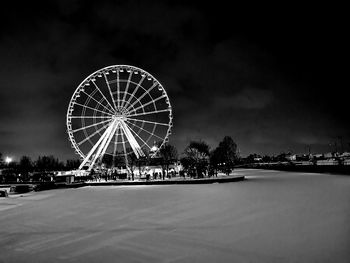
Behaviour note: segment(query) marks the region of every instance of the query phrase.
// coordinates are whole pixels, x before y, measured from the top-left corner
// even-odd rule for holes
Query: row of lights
[[[102,74],[108,75],[110,74],[109,71],[103,71],[102,73],[100,72],[98,73],[90,79],[93,81],[97,81],[96,80],[95,76],[100,77],[100,78],[104,75]],[[133,72],[135,74],[139,74],[139,72],[137,71],[133,71],[129,69],[125,70],[129,73]],[[151,76],[147,76],[147,79],[150,80],[153,78]],[[142,77],[146,77],[146,74],[142,73],[141,74]],[[117,70],[120,72],[124,72],[124,70],[123,69],[119,69],[121,70]],[[112,70],[113,73],[116,73],[117,71],[116,70]]]

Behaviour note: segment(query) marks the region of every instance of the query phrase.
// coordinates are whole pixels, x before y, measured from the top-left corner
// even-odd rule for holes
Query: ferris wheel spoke
[[[112,126],[114,126],[106,142],[106,143],[103,148],[101,153],[100,154],[100,158],[103,158],[104,154],[105,154],[107,149],[111,142],[117,129],[120,124],[121,123],[117,123]]]
[[[159,113],[164,112],[170,111],[169,112],[172,110],[169,108],[167,109],[159,110],[147,112],[132,114],[127,116],[127,118],[131,117],[140,116],[146,115]]]
[[[112,100],[114,106],[114,110],[118,109],[117,108],[115,102],[115,100],[112,93],[109,83],[107,77],[105,73],[103,73],[107,86]]]
[[[73,130],[71,131],[74,133],[78,131],[86,129],[102,124],[107,122],[111,122],[111,120],[106,120],[104,121],[103,121],[96,123],[86,126]]]
[[[99,101],[98,101],[89,94],[84,91],[82,92],[84,93],[89,97],[100,105],[107,110],[112,114],[114,114],[114,112],[110,109],[108,108]]]
[[[149,89],[138,98],[138,101],[142,101],[140,100],[143,99],[147,94],[151,94],[148,92],[150,92],[159,84],[155,82]],[[134,102],[129,106],[128,106],[127,110],[131,110],[129,109],[134,106],[137,102],[136,100],[135,102]]]
[[[119,125],[120,126],[119,124],[117,131],[116,129],[115,137],[114,144],[116,147],[118,143],[118,138],[120,134],[119,133],[120,129]]]
[[[131,132],[135,134],[144,144],[145,145],[150,149],[152,148],[138,135],[138,134],[125,123],[125,125],[129,128]]]
[[[86,107],[84,107],[83,106],[81,115],[84,115],[85,116],[86,111]],[[85,119],[80,119],[81,121],[81,125],[82,127],[86,126],[85,123]],[[88,99],[85,101],[84,106],[87,106],[87,103],[88,105],[91,99],[89,96]],[[87,136],[85,129],[84,131],[84,135]]]
[[[115,128],[116,121],[114,120],[106,130],[104,134],[104,137],[102,141],[99,145],[95,155],[94,156],[90,165],[90,169],[91,169],[97,160],[98,158],[102,158],[105,152],[112,137],[116,127]]]
[[[91,134],[81,141],[76,144],[79,145],[79,146],[89,140],[90,140],[90,138],[94,137],[94,136],[108,126],[110,124],[107,124],[103,126],[97,130],[95,132]]]
[[[154,135],[154,130],[155,130],[154,128],[152,132],[150,132],[147,130],[137,125],[126,120],[126,122],[140,129],[141,130],[142,130],[147,133],[158,138],[158,139],[162,140],[164,139],[159,136],[155,134]]]
[[[117,70],[117,103],[119,109],[120,106],[120,81],[119,70]]]
[[[147,75],[143,75],[141,79],[137,85],[136,86],[136,87],[133,92],[130,96],[128,100],[125,105],[126,106],[130,105],[130,103],[132,99],[132,98],[136,98],[135,95],[141,85],[144,80],[146,76]]]
[[[113,124],[116,122],[111,122],[109,125],[109,126],[104,132],[97,142],[92,148],[84,159],[82,163],[80,164],[79,169],[82,169],[86,163],[90,161],[90,159],[93,155],[97,148],[99,148],[98,151],[99,151],[106,138],[110,132],[113,127]],[[95,162],[97,157],[98,157],[97,152],[94,157],[89,166],[89,171],[92,168]],[[102,144],[101,143],[102,141]]]
[[[96,115],[97,113],[95,110],[93,114],[94,116],[95,117],[100,117]],[[93,123],[96,123],[97,118],[95,118],[93,119]],[[103,97],[102,97],[99,102],[101,102],[105,99]],[[110,116],[106,117],[109,118],[111,121],[111,117]],[[93,127],[96,129],[94,130],[97,130],[97,126]],[[86,130],[84,130],[84,135],[86,132]],[[96,89],[95,91],[97,91]]]
[[[134,97],[136,102],[139,102],[140,106],[142,104],[140,100],[134,96],[132,97]],[[134,111],[135,109],[133,106],[131,111]]]
[[[153,124],[167,126],[171,126],[167,123],[163,123],[150,121],[143,120],[132,118],[127,117],[127,120],[132,120],[140,122]]]
[[[113,111],[112,111],[103,105],[102,102],[104,100],[103,96],[100,100],[101,101],[97,101],[93,96],[95,96],[95,94],[99,91],[96,89],[90,94],[88,94],[83,88],[82,92],[86,94],[88,97],[88,98],[84,104],[84,105],[88,105],[91,99],[97,103],[98,104],[97,108],[99,108],[99,106],[102,106],[103,107],[108,111],[113,114]],[[85,109],[84,110],[85,112]]]
[[[114,144],[113,151],[113,165],[115,165],[115,161],[117,150],[118,139],[119,133],[119,126],[118,126],[116,131],[115,134]]]
[[[126,150],[125,139],[124,134],[122,129],[120,127],[120,130],[122,141],[124,154],[126,167],[128,166],[128,160]]]
[[[158,101],[159,100],[166,97],[166,95],[163,95],[159,97],[144,104],[138,107],[131,111],[129,112],[131,113],[135,112],[140,109],[143,108],[143,109],[147,106]]]
[[[120,121],[121,127],[130,145],[134,152],[137,157],[138,158],[145,155],[142,150],[139,144],[135,138],[132,134],[130,130],[126,124],[126,123],[122,121],[121,123]]]
[[[124,102],[126,102],[126,95],[128,92],[129,87],[131,80],[131,79],[133,72],[134,71],[130,70],[129,76],[127,81],[126,88],[124,92],[124,95],[122,100],[121,107],[124,107],[125,106]]]
[[[69,118],[73,118],[74,120],[74,118],[81,119],[92,119],[99,118],[104,119],[102,118],[107,118],[111,119],[111,117],[109,116],[69,116]]]
[[[90,107],[86,105],[81,104],[77,102],[73,103],[80,106],[81,106],[81,107],[90,109],[96,111],[106,114],[110,116],[114,116],[113,115],[104,111],[99,110],[95,108]]]
[[[95,82],[96,81],[92,81],[92,82],[96,88],[103,97],[108,104],[111,108],[111,109],[115,109],[113,107],[105,96]]]

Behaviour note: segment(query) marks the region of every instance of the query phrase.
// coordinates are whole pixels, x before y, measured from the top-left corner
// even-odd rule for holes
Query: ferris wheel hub
[[[116,120],[118,122],[122,121],[126,121],[127,117],[122,114],[117,114],[113,116],[112,119],[112,120]]]
[[[126,110],[122,109],[117,109],[113,117],[111,118],[113,119],[117,119],[119,121],[125,121],[127,118],[128,112]]]
[[[118,116],[124,116],[126,117],[129,113],[129,111],[127,109],[118,107],[115,112],[115,115]]]

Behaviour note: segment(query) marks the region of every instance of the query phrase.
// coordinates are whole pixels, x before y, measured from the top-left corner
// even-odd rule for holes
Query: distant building
[[[324,155],[322,154],[313,154],[312,157],[317,160],[320,159],[324,159]]]
[[[310,154],[303,154],[301,155],[296,155],[296,161],[310,161],[312,159],[312,155]]]
[[[339,161],[334,159],[327,159],[325,160],[317,160],[316,164],[319,165],[339,165]]]
[[[343,161],[343,165],[350,165],[350,159],[346,159]]]
[[[290,161],[295,161],[297,159],[297,155],[295,154],[289,154],[285,156],[286,159]]]
[[[297,161],[293,163],[296,165],[308,166],[313,165],[313,162],[309,161]]]
[[[324,155],[325,158],[332,158],[336,155],[334,153],[330,152],[326,153]]]
[[[343,153],[339,155],[339,157],[346,158],[350,158],[350,152],[343,152]]]
[[[55,181],[59,183],[67,183],[69,184],[74,182],[75,180],[75,174],[71,171],[60,171],[55,174]]]

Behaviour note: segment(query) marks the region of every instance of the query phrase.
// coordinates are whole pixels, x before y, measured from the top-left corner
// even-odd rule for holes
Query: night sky
[[[176,1],[101,1],[89,2],[68,0],[64,1],[48,1],[40,4],[33,1],[24,4],[13,1],[12,6],[2,6],[0,40],[0,153],[18,158],[22,155],[28,155],[35,159],[40,155],[52,154],[63,160],[77,157],[70,145],[66,131],[66,113],[69,101],[75,89],[83,79],[93,72],[103,67],[116,64],[126,64],[140,67],[155,76],[167,90],[173,108],[174,126],[170,141],[181,153],[190,140],[205,140],[213,149],[225,135],[230,135],[237,143],[243,157],[250,153],[277,154],[284,152],[305,153],[309,145],[312,152],[325,152],[335,149],[334,142],[340,150],[340,135],[345,149],[349,149],[350,135],[348,112],[349,96],[345,93],[349,88],[347,50],[349,45],[347,39],[348,29],[345,25],[345,8],[326,6],[308,6],[295,3],[283,6],[229,5],[219,1],[204,2]]]

